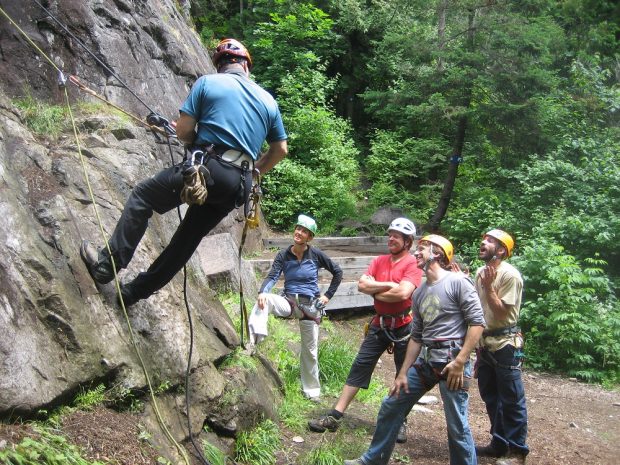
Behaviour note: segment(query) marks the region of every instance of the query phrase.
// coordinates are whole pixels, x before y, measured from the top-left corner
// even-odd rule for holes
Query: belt
[[[508,335],[516,334],[521,332],[521,330],[518,326],[514,325],[514,326],[507,327],[489,330],[483,330],[483,337],[494,337]]]
[[[386,322],[390,329],[395,329],[396,326],[402,326],[403,320],[410,314],[409,310],[405,311],[407,312],[392,315],[378,314],[373,318],[373,325],[376,321],[376,326],[380,326],[382,328],[386,328]]]
[[[459,345],[463,343],[463,339],[458,338],[460,339],[444,340],[439,340],[433,341],[429,343],[423,344],[429,349],[442,349],[446,348],[455,347],[456,344],[460,344]]]

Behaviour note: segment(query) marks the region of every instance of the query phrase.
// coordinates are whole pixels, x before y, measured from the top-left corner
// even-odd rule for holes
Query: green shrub
[[[620,378],[620,306],[612,291],[611,283],[601,268],[606,263],[602,260],[590,258],[581,263],[552,240],[537,235],[537,239],[522,247],[521,256],[515,257],[514,263],[524,276],[525,284],[525,299],[522,307],[521,322],[526,338],[526,350],[527,362],[531,367],[565,371],[570,375],[590,381],[601,381]]]

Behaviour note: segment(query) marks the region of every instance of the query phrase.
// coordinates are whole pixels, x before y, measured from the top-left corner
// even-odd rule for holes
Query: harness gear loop
[[[191,150],[191,155],[185,157],[183,164],[184,167],[183,174],[184,185],[180,193],[181,200],[189,205],[203,205],[207,199],[208,193],[207,186],[213,185],[214,183],[209,170],[204,164],[205,158],[205,152],[199,149]]]

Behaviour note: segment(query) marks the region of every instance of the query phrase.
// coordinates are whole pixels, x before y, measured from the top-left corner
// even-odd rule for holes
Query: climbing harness
[[[298,316],[300,320],[309,320],[313,321],[317,324],[321,323],[323,317],[326,313],[325,308],[325,304],[318,298],[297,294],[285,294],[284,297],[288,302],[291,307],[291,316]]]
[[[409,339],[410,335],[409,332],[403,336],[399,338],[395,337],[394,333],[396,321],[400,318],[405,318],[409,313],[409,309],[405,312],[400,314],[394,315],[378,315],[379,319],[379,325],[382,330],[387,338],[393,343],[397,343],[402,342]],[[388,328],[383,321],[387,318],[391,319],[391,324]]]
[[[447,374],[441,374],[446,365],[454,360],[462,348],[463,339],[453,339],[437,340],[423,345],[421,355],[413,365],[425,387],[429,390],[440,381],[447,379]],[[447,356],[440,359],[433,356],[433,350],[440,350],[443,349],[448,349]],[[464,376],[462,390],[468,391],[471,379]]]
[[[492,352],[485,348],[478,348],[476,351],[477,358],[485,362],[495,368],[498,368],[512,370],[522,370],[523,359],[525,358],[523,351],[519,349],[515,349],[514,359],[517,361],[516,365],[511,365],[505,364],[498,362]]]
[[[485,337],[495,337],[508,335],[521,334],[521,329],[516,325],[512,325],[512,326],[501,328],[490,330],[484,329],[482,336]]]
[[[32,0],[52,19],[83,48],[105,69],[112,75],[139,101],[150,111],[146,122],[117,106],[104,97],[99,95],[80,82],[76,76],[71,76],[67,79],[66,75],[32,40],[6,12],[0,6],[0,12],[22,35],[31,46],[59,73],[58,82],[59,88],[63,90],[68,112],[71,122],[79,156],[90,197],[104,242],[110,258],[114,275],[114,280],[119,301],[127,324],[131,342],[135,351],[148,387],[153,409],[161,429],[167,439],[174,445],[186,465],[190,465],[190,460],[185,449],[174,438],[165,423],[158,406],[149,374],[136,341],[135,334],[133,330],[121,292],[121,286],[113,256],[103,226],[98,210],[89,177],[84,155],[81,148],[77,126],[72,111],[66,86],[67,80],[82,90],[120,111],[138,122],[150,128],[156,136],[159,132],[166,137],[173,165],[174,161],[170,139],[177,136],[173,126],[162,116],[155,112],[107,66],[95,55],[50,12],[37,1]],[[189,376],[193,347],[193,326],[186,292],[187,274],[184,266],[184,296],[190,328],[190,343],[185,382],[187,421],[189,436],[198,456],[205,465],[210,465],[204,456],[202,450],[195,442],[193,437],[190,418],[189,383]],[[180,209],[176,209],[180,218]]]

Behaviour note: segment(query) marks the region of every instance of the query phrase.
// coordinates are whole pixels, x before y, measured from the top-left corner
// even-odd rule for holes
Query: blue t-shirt
[[[221,73],[202,76],[193,86],[180,111],[194,118],[197,122],[197,136],[194,143],[198,145],[213,144],[243,151],[257,160],[262,145],[265,140],[270,143],[287,139],[280,112],[276,101],[270,94],[246,76],[238,73]]]

